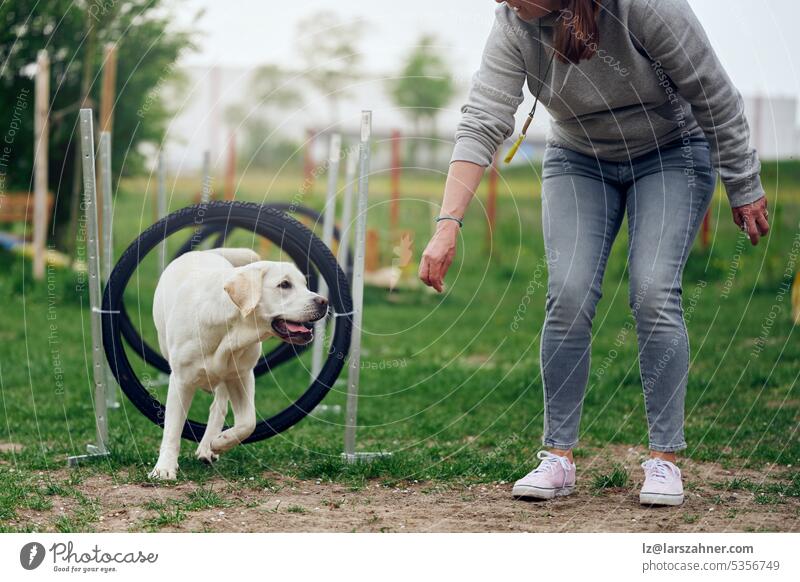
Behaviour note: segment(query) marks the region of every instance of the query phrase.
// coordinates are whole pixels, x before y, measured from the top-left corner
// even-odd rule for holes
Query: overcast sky
[[[307,0],[295,2],[268,0],[182,0],[178,20],[188,25],[190,16],[202,8],[206,11],[200,22],[200,51],[184,60],[188,64],[249,66],[270,62],[299,65],[292,49],[298,20],[318,10],[330,9],[349,19],[362,19],[367,26],[362,45],[365,68],[373,72],[390,73],[398,69],[404,55],[423,32],[431,32],[437,36],[457,77],[469,76],[478,65],[482,47],[493,18],[494,0],[414,0],[369,2],[364,0]],[[705,27],[713,45],[734,81],[743,93],[752,95],[760,93],[776,96],[800,96],[800,65],[792,50],[800,20],[800,2],[796,0],[689,0]]]

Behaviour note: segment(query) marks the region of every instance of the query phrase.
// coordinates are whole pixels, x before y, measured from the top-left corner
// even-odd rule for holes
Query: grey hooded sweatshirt
[[[592,58],[577,65],[559,62],[557,55],[547,77],[543,80],[553,49],[554,27],[561,18],[569,25],[572,17],[566,9],[541,17],[541,37],[539,20],[523,21],[505,4],[498,5],[495,22],[487,41],[479,70],[475,73],[456,133],[451,161],[464,160],[488,167],[499,145],[514,133],[514,115],[523,100],[522,88],[525,83],[534,95],[542,82],[540,102],[552,116],[547,142],[607,161],[625,161],[682,138],[705,135],[711,146],[713,163],[725,186],[732,207],[748,204],[765,195],[759,178],[760,164],[756,151],[749,146],[749,128],[744,113],[743,99],[721,65],[699,21],[686,0],[602,0],[598,17],[599,39],[579,39],[597,49]],[[573,26],[571,33],[581,35]]]

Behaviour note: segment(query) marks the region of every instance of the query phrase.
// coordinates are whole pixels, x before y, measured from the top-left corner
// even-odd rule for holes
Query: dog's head
[[[327,315],[328,305],[327,299],[307,289],[305,276],[293,263],[285,262],[259,261],[235,269],[234,273],[224,282],[224,290],[239,310],[243,318],[255,317],[256,322],[265,326],[265,335],[272,335],[286,342],[300,345],[309,343],[313,338],[313,323]]]

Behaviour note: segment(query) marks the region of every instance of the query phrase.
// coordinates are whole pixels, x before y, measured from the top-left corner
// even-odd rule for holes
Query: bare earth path
[[[754,471],[730,471],[712,463],[682,461],[686,491],[685,505],[677,508],[645,508],[637,502],[642,473],[637,465],[645,450],[617,447],[615,463],[622,459],[632,478],[626,487],[592,492],[590,476],[581,474],[581,466],[591,466],[601,471],[611,470],[613,463],[606,455],[582,459],[579,465],[578,490],[574,495],[548,502],[525,502],[512,499],[508,482],[462,486],[454,484],[410,483],[390,488],[374,480],[356,491],[343,484],[290,480],[277,475],[260,475],[271,480],[268,487],[249,486],[217,479],[201,486],[185,482],[169,487],[116,483],[109,475],[91,475],[76,486],[93,508],[94,516],[86,525],[88,531],[116,531],[333,532],[565,532],[699,532],[800,531],[800,499],[780,496],[764,497],[745,489],[726,489],[719,484],[739,478],[761,483],[762,477]],[[55,531],[60,516],[69,516],[80,510],[76,499],[55,496],[51,510],[20,509],[10,524],[16,528],[33,522],[40,531]],[[210,502],[191,505],[199,493],[210,490],[215,494]],[[58,471],[67,479],[67,469]]]

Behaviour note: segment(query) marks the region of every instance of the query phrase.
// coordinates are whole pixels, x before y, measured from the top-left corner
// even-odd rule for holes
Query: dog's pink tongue
[[[303,333],[309,331],[306,327],[300,324],[286,321],[286,327],[289,331]]]

